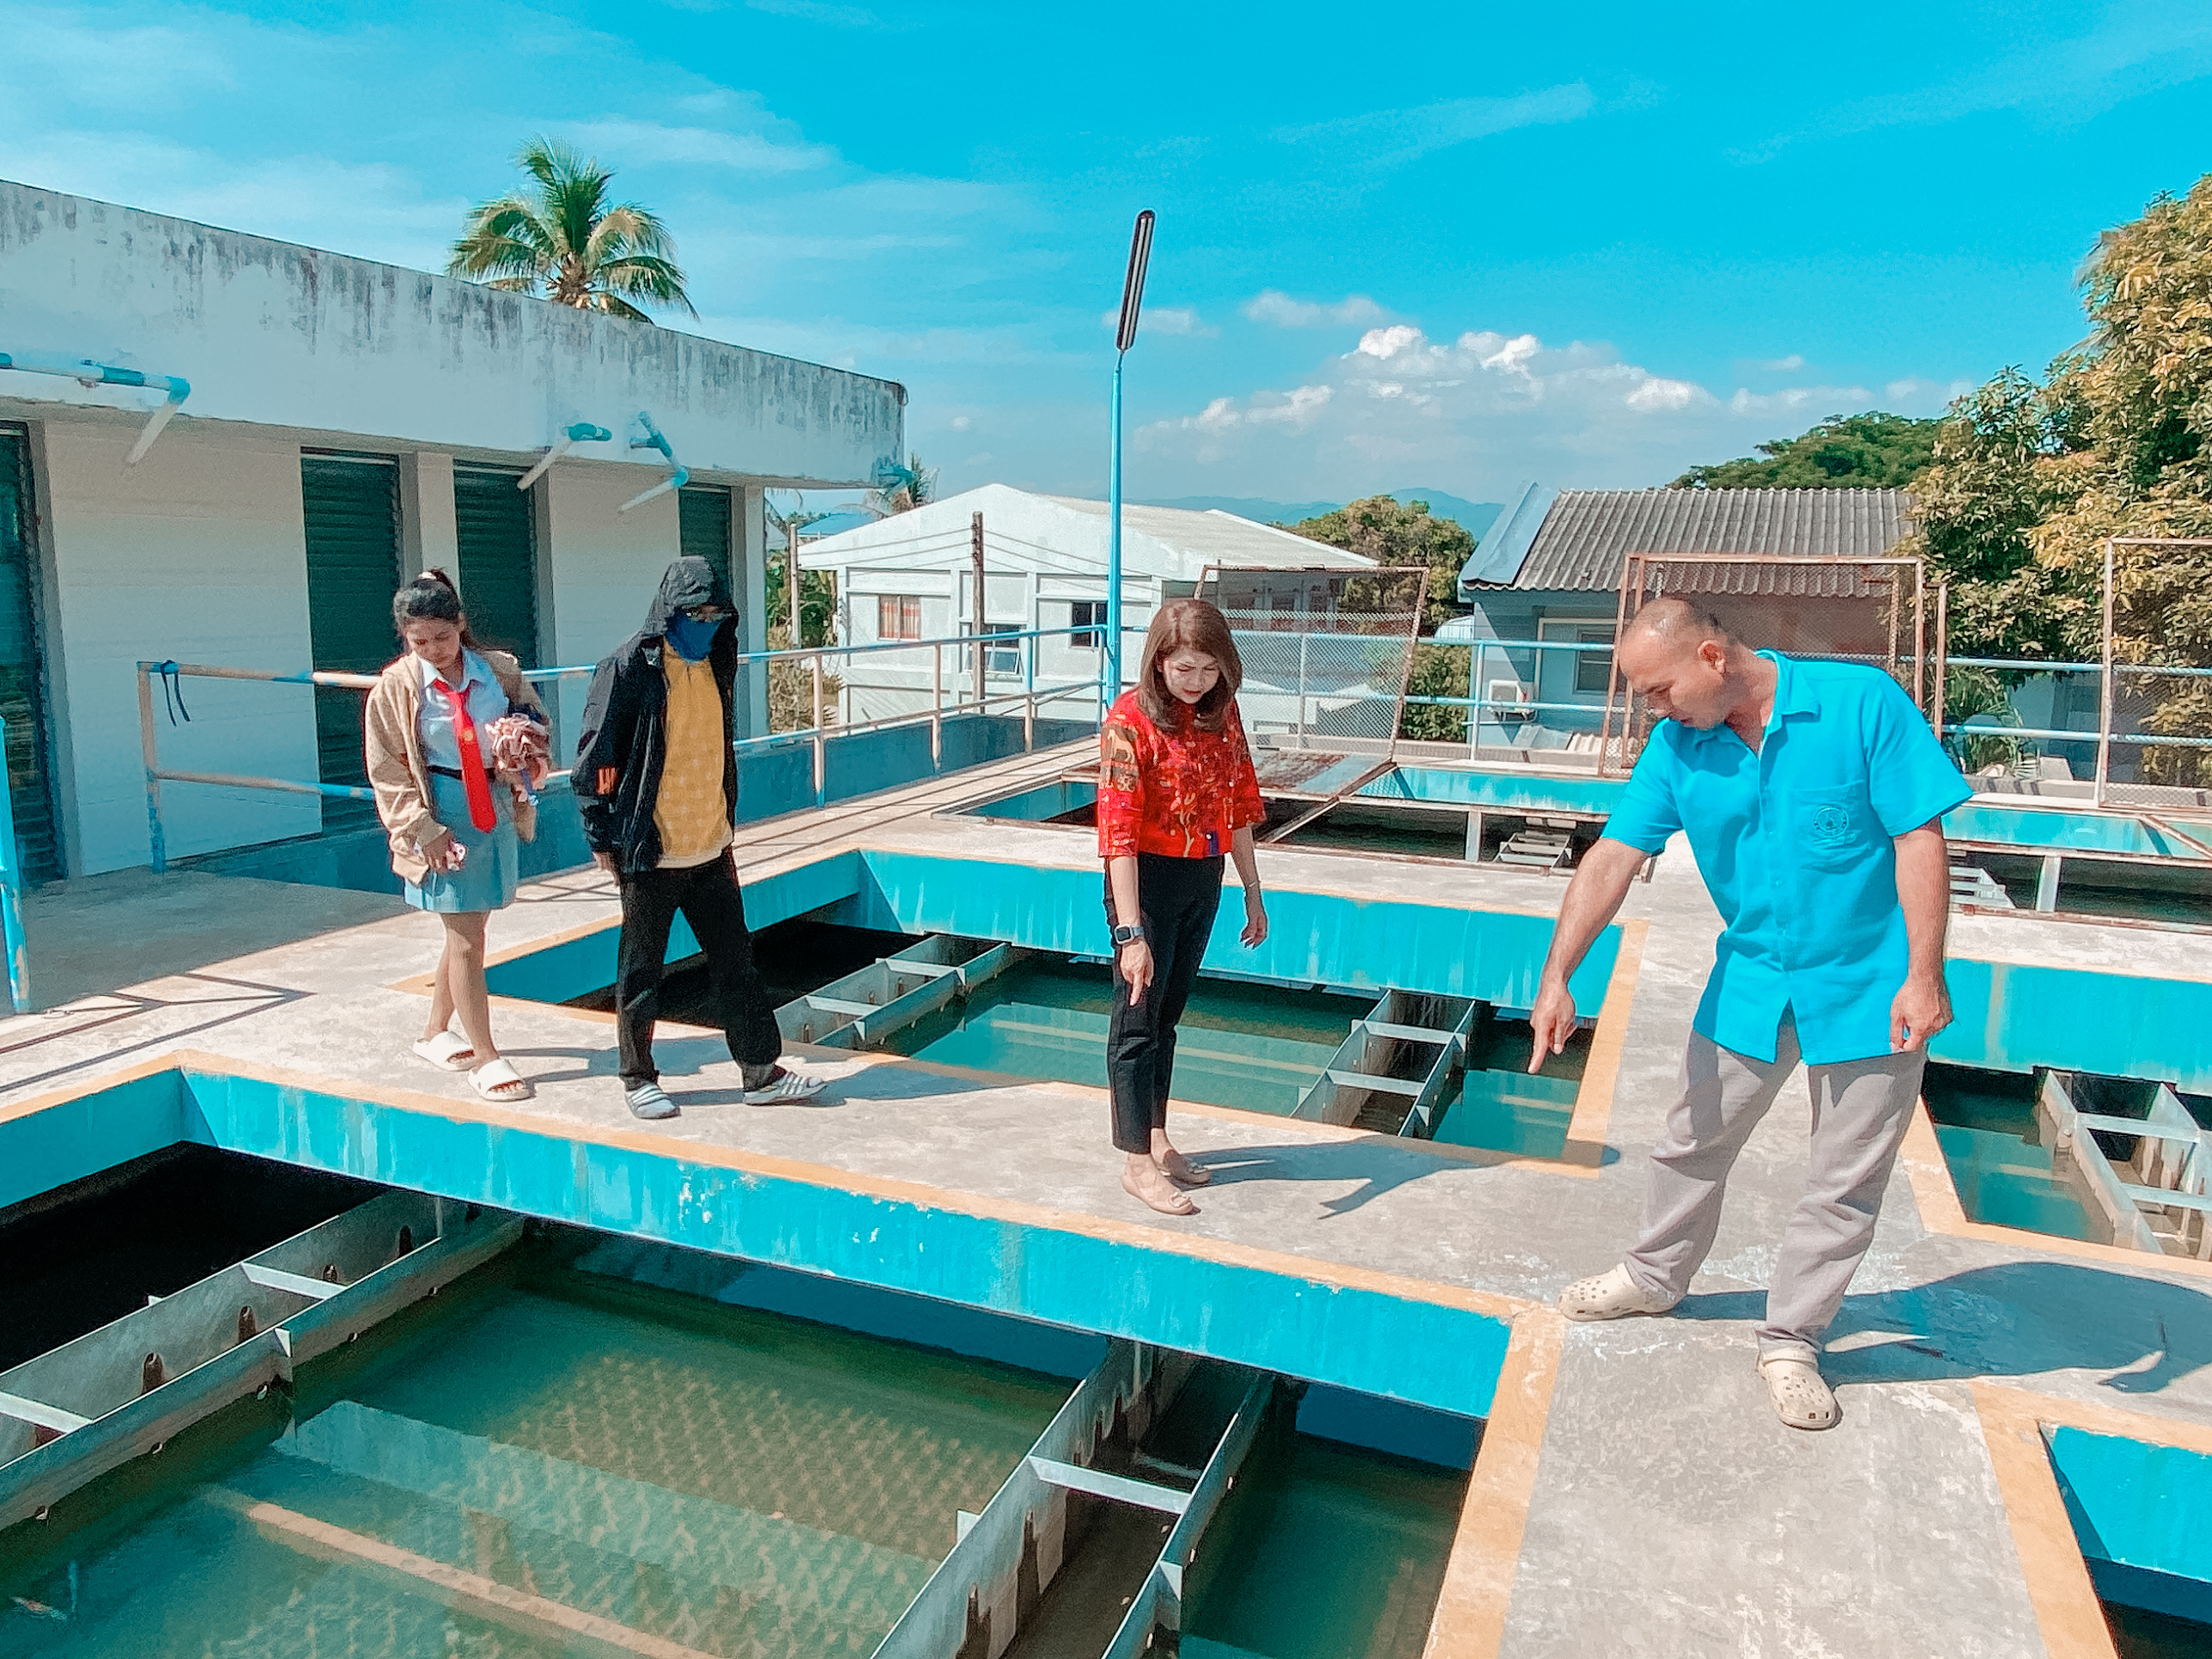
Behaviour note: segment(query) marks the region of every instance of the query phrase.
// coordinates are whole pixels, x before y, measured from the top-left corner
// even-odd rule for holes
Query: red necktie
[[[444,695],[451,708],[461,770],[472,826],[482,834],[495,830],[497,822],[477,730],[468,709],[466,697],[438,678],[432,683],[437,690]]]

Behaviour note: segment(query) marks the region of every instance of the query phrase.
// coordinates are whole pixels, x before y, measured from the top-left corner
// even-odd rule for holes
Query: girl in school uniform
[[[434,1066],[465,1073],[471,1088],[483,1099],[504,1103],[530,1097],[531,1086],[499,1052],[492,1036],[484,970],[485,932],[489,912],[513,902],[519,881],[519,842],[535,835],[535,805],[527,791],[545,775],[544,708],[511,654],[480,647],[469,633],[457,590],[446,573],[429,569],[399,589],[393,602],[394,625],[407,650],[383,671],[368,701],[365,724],[368,773],[408,903],[439,916],[446,930],[428,1018],[413,1052]]]

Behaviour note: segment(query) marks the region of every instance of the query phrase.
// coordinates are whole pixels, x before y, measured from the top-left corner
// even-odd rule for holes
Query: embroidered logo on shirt
[[[1850,814],[1844,807],[1836,805],[1824,805],[1814,809],[1810,820],[1810,834],[1813,841],[1825,846],[1835,846],[1848,839],[1850,826]]]

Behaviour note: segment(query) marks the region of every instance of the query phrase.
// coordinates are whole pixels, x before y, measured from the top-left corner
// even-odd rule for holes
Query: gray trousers
[[[1815,1354],[1874,1234],[1884,1192],[1918,1095],[1926,1054],[1917,1050],[1807,1068],[1811,1110],[1810,1162],[1806,1188],[1786,1227],[1769,1287],[1766,1319],[1757,1331],[1761,1353],[1795,1347]],[[1652,1156],[1640,1241],[1626,1257],[1627,1272],[1645,1292],[1679,1300],[1713,1245],[1729,1173],[1754,1127],[1763,1118],[1801,1056],[1794,1020],[1785,1012],[1773,1063],[1745,1057],[1692,1032],[1685,1054],[1682,1090]]]

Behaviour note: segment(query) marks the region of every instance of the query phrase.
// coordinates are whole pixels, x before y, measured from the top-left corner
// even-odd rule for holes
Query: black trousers
[[[1141,854],[1138,855],[1138,894],[1142,923],[1154,962],[1154,978],[1139,1005],[1131,1007],[1117,950],[1113,971],[1115,998],[1109,1019],[1108,1057],[1115,1146],[1127,1153],[1149,1151],[1152,1130],[1164,1127],[1176,1044],[1176,1033],[1210,936],[1221,896],[1223,858],[1186,858]],[[1105,901],[1109,926],[1116,920],[1109,877]]]
[[[672,919],[679,911],[689,923],[708,960],[712,994],[733,1059],[742,1066],[758,1066],[775,1060],[781,1050],[781,1035],[767,992],[757,969],[735,869],[727,853],[704,864],[684,869],[659,869],[623,878],[620,885],[623,919],[619,946],[616,1001],[622,1079],[628,1089],[658,1080],[651,1046]]]

